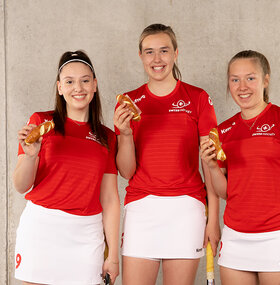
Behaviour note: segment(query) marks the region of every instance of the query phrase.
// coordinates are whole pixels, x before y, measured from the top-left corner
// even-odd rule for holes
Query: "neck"
[[[72,111],[67,109],[67,117],[75,121],[84,122],[88,122],[88,117],[89,117],[88,113],[88,109],[85,113],[85,111]]]
[[[252,119],[253,118],[257,116],[265,109],[268,104],[267,103],[263,101],[261,104],[256,107],[252,109],[241,109],[241,117],[246,120]]]
[[[169,94],[175,89],[177,82],[177,80],[172,76],[173,77],[168,80],[161,81],[153,80],[149,80],[148,85],[149,90],[154,94],[158,96],[164,96]]]

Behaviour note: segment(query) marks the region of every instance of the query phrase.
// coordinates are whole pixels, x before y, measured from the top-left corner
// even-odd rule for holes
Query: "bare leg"
[[[125,285],[144,285],[142,284],[149,285],[154,285],[156,282],[160,264],[160,261],[153,260],[147,259],[130,257],[126,256],[122,256],[122,284]]]
[[[166,285],[193,285],[194,283],[195,278],[200,259],[165,259],[162,261],[163,279],[163,284]]]
[[[220,267],[220,276],[222,285],[239,285],[243,284],[250,285],[258,285],[258,277],[257,273],[253,272],[236,270],[221,266]]]
[[[272,285],[270,284],[276,285],[280,285],[280,272],[262,272],[258,273],[258,274],[260,282],[260,285]]]

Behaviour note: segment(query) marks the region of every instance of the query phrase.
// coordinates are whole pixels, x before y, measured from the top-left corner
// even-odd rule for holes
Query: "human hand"
[[[212,141],[208,139],[203,141],[200,144],[200,156],[202,160],[206,163],[209,168],[213,168],[218,167],[217,158],[217,156],[215,150],[216,150],[214,145]]]
[[[119,107],[115,110],[114,117],[114,124],[119,130],[121,135],[130,135],[132,134],[132,130],[130,126],[130,122],[133,116],[133,114],[130,110],[125,103],[118,106]]]
[[[213,253],[213,256],[216,256],[217,250],[218,245],[221,237],[221,233],[219,224],[218,222],[212,223],[208,222],[206,226],[204,238],[204,248],[208,247],[207,246],[208,241],[210,242]]]
[[[41,147],[42,137],[36,142],[29,145],[28,146],[25,142],[25,140],[31,131],[33,129],[37,126],[33,124],[29,124],[31,125],[26,125],[22,127],[22,129],[18,131],[18,139],[25,153],[25,155],[32,157],[37,157]]]
[[[108,258],[105,259],[103,266],[103,277],[104,279],[107,273],[108,273],[110,277],[111,283],[109,284],[114,284],[116,279],[119,274],[119,262],[114,262],[112,261]]]

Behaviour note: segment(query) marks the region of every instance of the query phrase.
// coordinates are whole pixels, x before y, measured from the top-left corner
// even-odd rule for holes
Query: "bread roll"
[[[141,115],[141,111],[139,109],[133,102],[128,95],[126,95],[120,94],[116,96],[117,100],[119,104],[126,103],[128,107],[133,114],[133,116],[132,120],[137,121],[139,121],[141,118],[140,113]]]
[[[25,142],[28,146],[29,145],[35,142],[42,136],[47,133],[54,128],[55,125],[53,121],[47,121],[32,129],[31,131],[25,140]]]
[[[221,146],[221,144],[219,138],[218,130],[216,128],[212,128],[214,129],[211,129],[209,134],[209,138],[213,143],[216,149],[217,159],[223,161],[226,159],[226,156]]]

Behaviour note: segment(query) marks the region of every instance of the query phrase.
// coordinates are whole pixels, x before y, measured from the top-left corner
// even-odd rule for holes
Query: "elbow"
[[[19,186],[20,185],[15,185],[14,183],[14,187],[17,192],[21,194],[27,193],[26,192],[30,189],[31,189],[32,186],[28,188],[24,188]]]
[[[135,172],[136,171],[123,171],[119,170],[120,175],[127,180],[130,180],[133,176]]]
[[[13,183],[15,190],[21,194],[24,194],[25,193],[32,188],[33,185],[28,185],[30,186],[23,185],[23,183],[19,183],[14,177],[13,182]]]

